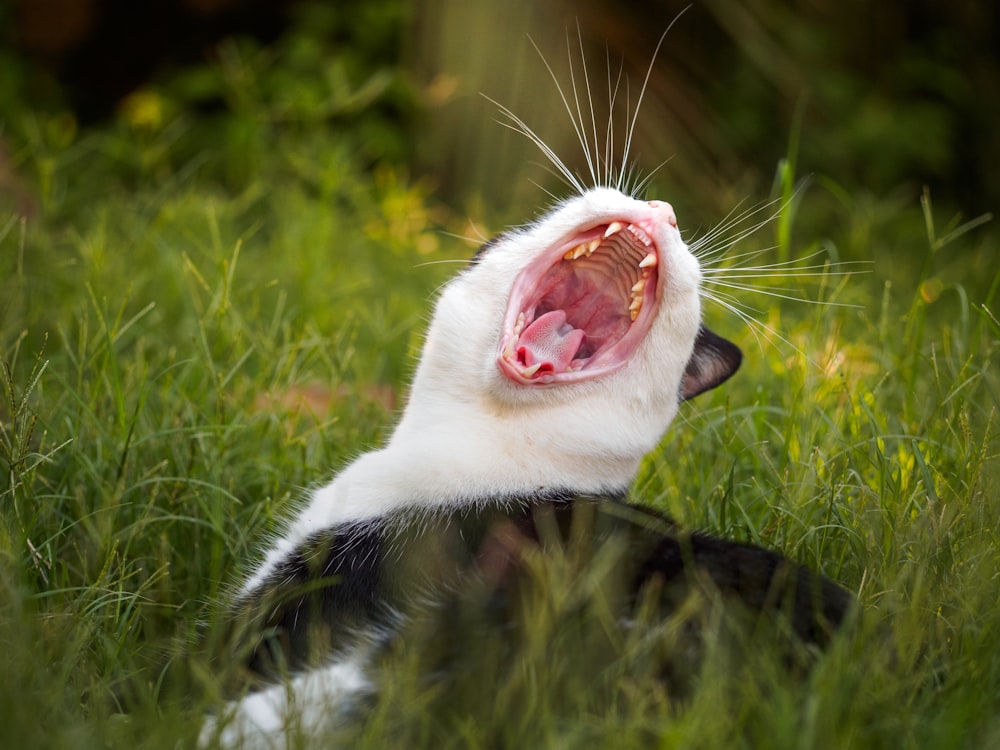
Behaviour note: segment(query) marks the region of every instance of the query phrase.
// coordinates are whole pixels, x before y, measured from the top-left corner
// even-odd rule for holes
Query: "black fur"
[[[628,620],[637,604],[653,591],[665,616],[693,591],[704,590],[755,618],[782,619],[801,642],[823,644],[842,621],[853,601],[841,587],[772,551],[703,534],[684,534],[668,519],[651,510],[624,503],[620,497],[580,497],[559,493],[545,497],[511,498],[487,506],[481,503],[435,512],[399,511],[375,522],[350,524],[312,536],[237,606],[248,654],[247,667],[270,678],[281,669],[297,670],[319,662],[359,639],[390,641],[392,632],[410,615],[434,602],[457,604],[473,584],[488,593],[484,605],[505,618],[528,583],[524,561],[536,553],[572,555],[584,573],[590,560],[613,546],[619,556],[615,566],[622,620]]]
[[[721,384],[736,372],[742,361],[742,352],[736,345],[721,337],[702,325],[696,338],[693,353],[687,364],[681,387],[681,400],[687,400]]]
[[[318,646],[317,633],[324,633],[323,651],[348,646],[351,635],[361,629],[382,629],[391,623],[391,609],[384,590],[385,562],[384,550],[385,534],[381,523],[350,525],[314,534],[278,565],[261,585],[237,601],[235,609],[242,626],[250,628],[256,642],[250,652],[247,666],[254,672],[264,676],[272,676],[283,667],[300,667],[309,662]]]

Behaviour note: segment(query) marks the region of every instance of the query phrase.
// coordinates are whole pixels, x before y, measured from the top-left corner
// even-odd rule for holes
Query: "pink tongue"
[[[526,368],[539,363],[538,372],[564,372],[579,349],[585,334],[583,330],[575,328],[567,322],[567,316],[563,310],[554,310],[544,314],[531,323],[518,340],[517,356]]]

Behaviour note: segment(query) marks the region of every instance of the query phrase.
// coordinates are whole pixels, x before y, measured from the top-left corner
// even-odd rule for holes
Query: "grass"
[[[434,289],[457,268],[438,261],[469,257],[471,247],[441,232],[467,233],[464,219],[435,206],[424,187],[389,169],[368,172],[331,139],[290,128],[247,146],[255,176],[234,187],[199,156],[177,164],[164,160],[172,130],[137,135],[123,126],[63,139],[59,124],[39,116],[26,127],[14,160],[38,184],[37,210],[25,220],[10,210],[0,218],[0,660],[0,747],[175,747],[192,743],[225,669],[187,651],[216,618],[215,604],[303,491],[385,436],[403,399]],[[875,197],[821,179],[800,194],[795,215],[747,240],[741,251],[779,239],[782,252],[874,261],[871,273],[810,287],[806,294],[851,306],[818,306],[766,298],[746,299],[786,341],[762,342],[731,315],[709,308],[710,325],[739,342],[748,356],[737,379],[686,406],[636,482],[635,497],[665,509],[686,525],[764,544],[825,572],[859,594],[856,620],[807,675],[792,677],[749,641],[742,660],[711,650],[691,700],[678,705],[640,674],[642,644],[596,640],[615,657],[592,663],[558,614],[531,622],[538,637],[513,667],[488,644],[469,635],[474,668],[453,690],[429,690],[416,678],[420,648],[392,655],[384,696],[349,740],[356,747],[441,746],[878,748],[989,747],[1000,741],[1000,529],[996,364],[999,336],[995,231],[942,216],[930,200]],[[186,673],[200,688],[179,700],[170,669]]]

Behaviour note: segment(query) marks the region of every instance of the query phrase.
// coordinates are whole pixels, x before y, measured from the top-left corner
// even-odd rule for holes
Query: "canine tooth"
[[[542,363],[539,362],[533,365],[522,370],[522,375],[527,378],[532,377],[540,368]]]
[[[621,231],[625,227],[622,223],[618,221],[612,221],[608,226],[604,234],[604,238],[608,238],[608,237]]]
[[[650,253],[645,256],[639,264],[639,268],[646,268],[656,266],[658,262],[657,257],[655,253]]]
[[[640,293],[644,290],[646,283],[646,276],[637,281],[631,288],[632,293]]]

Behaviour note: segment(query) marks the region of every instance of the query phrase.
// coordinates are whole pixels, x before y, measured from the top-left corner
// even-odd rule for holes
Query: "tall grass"
[[[472,250],[439,230],[466,235],[465,220],[436,207],[424,187],[389,169],[367,172],[343,147],[313,131],[277,130],[243,145],[253,177],[235,188],[199,156],[177,163],[160,158],[177,136],[170,126],[139,136],[119,125],[97,134],[60,138],[59,124],[40,118],[23,126],[15,161],[40,187],[36,214],[0,217],[0,661],[0,747],[173,747],[194,741],[199,717],[212,708],[227,665],[209,662],[192,647],[214,625],[216,605],[302,492],[384,437],[405,394],[433,291]],[[800,194],[795,215],[747,239],[740,252],[775,242],[795,254],[875,261],[870,273],[803,290],[806,295],[845,306],[747,298],[762,320],[786,340],[766,341],[720,310],[709,309],[710,325],[739,342],[748,356],[737,378],[687,406],[636,480],[635,499],[665,509],[684,524],[773,547],[845,584],[860,600],[853,623],[806,675],[790,675],[749,639],[740,658],[710,648],[690,699],[677,703],[641,670],[644,644],[609,640],[543,604],[525,616],[534,638],[513,665],[503,660],[494,640],[472,630],[461,635],[469,671],[452,686],[428,686],[418,671],[435,639],[420,632],[385,665],[385,692],[348,736],[352,746],[765,747],[989,747],[1000,741],[1000,506],[997,496],[998,315],[995,230],[937,214],[932,200],[877,198],[822,180]],[[581,659],[584,642],[602,655]]]

